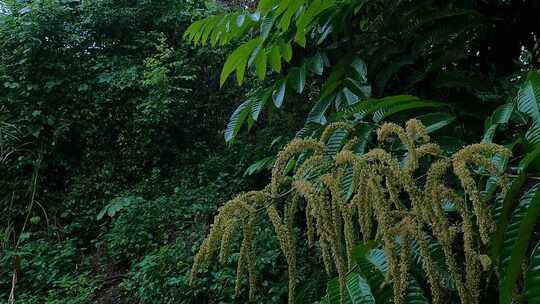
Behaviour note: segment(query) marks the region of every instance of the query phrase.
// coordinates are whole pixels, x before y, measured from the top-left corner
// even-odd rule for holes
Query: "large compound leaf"
[[[446,259],[444,255],[444,252],[440,244],[433,238],[428,236],[426,240],[428,247],[429,253],[433,263],[433,268],[438,274],[438,276],[441,281],[441,286],[451,289],[455,289],[455,284],[452,279],[447,266],[446,265]],[[424,272],[423,265],[425,258],[421,253],[419,246],[414,240],[412,243],[412,254],[414,265],[412,268],[415,273],[420,278]],[[448,205],[452,202],[447,201],[445,209],[446,211],[451,210],[456,207]]]
[[[346,285],[348,296],[346,302],[349,304],[374,304],[376,303],[370,287],[366,280],[361,273],[357,272],[350,272],[347,276],[347,281]],[[327,293],[320,303],[323,304],[340,304],[340,291],[338,279],[334,278],[328,282],[327,287]]]
[[[418,97],[407,95],[398,95],[394,96],[391,96],[379,99],[370,100],[358,103],[336,114],[336,120],[343,119],[351,118],[353,116],[358,116],[362,118],[369,114],[382,109],[391,107],[400,104],[419,101],[420,100]]]
[[[376,299],[376,303],[393,303],[393,293],[391,285],[385,284],[385,276],[388,269],[387,261],[383,250],[378,248],[372,249],[368,249],[373,245],[371,244],[366,245],[361,245],[356,248],[354,252],[355,256],[355,260],[359,268],[366,278],[369,284],[372,288],[372,292]]]
[[[527,80],[524,85],[520,89],[516,98],[517,109],[526,114],[532,119],[532,125],[526,133],[526,139],[532,144],[536,144],[540,143],[540,74],[536,71],[531,71],[528,76]]]
[[[238,106],[236,110],[233,113],[230,118],[224,134],[225,140],[226,142],[230,142],[236,136],[250,112],[250,106],[251,100],[247,100]]]
[[[501,261],[500,265],[502,276],[499,289],[499,302],[502,304],[508,304],[512,303],[512,293],[521,272],[521,266],[525,257],[526,251],[540,211],[540,188],[537,184],[526,193],[521,199],[519,204],[512,214],[509,226],[507,228],[503,245],[503,249],[501,253]]]
[[[386,108],[382,108],[376,112],[373,116],[373,121],[377,123],[394,114],[405,111],[423,108],[436,108],[448,106],[444,103],[424,100],[419,101],[412,101]]]
[[[347,277],[347,290],[349,295],[349,299],[352,304],[375,304],[375,299],[371,291],[371,289],[365,278],[358,272],[350,272]]]
[[[291,70],[288,77],[288,81],[290,81],[292,86],[296,91],[296,92],[300,94],[303,92],[306,82],[306,72],[305,65],[300,66],[302,67],[297,67],[291,68]]]
[[[330,158],[334,156],[340,151],[343,144],[348,135],[348,131],[344,129],[339,128],[335,130],[334,131],[326,143],[324,154],[324,156]]]
[[[325,114],[328,109],[330,105],[334,100],[335,96],[331,95],[326,97],[325,97],[318,101],[312,108],[308,115],[307,119],[307,123],[314,123],[322,125],[326,124],[327,120]]]
[[[455,117],[450,114],[446,112],[434,112],[436,113],[431,113],[415,117],[420,120],[425,127],[427,132],[430,133],[434,132],[449,125],[455,121]]]
[[[510,222],[510,218],[519,194],[526,180],[527,174],[530,164],[540,156],[540,145],[539,147],[525,156],[519,164],[519,172],[517,177],[513,179],[509,188],[506,192],[500,206],[496,210],[496,231],[492,238],[491,245],[491,256],[496,257],[500,257],[503,246],[503,242],[505,241],[505,233]]]
[[[253,51],[261,42],[261,38],[255,38],[245,43],[240,46],[229,55],[222,69],[220,77],[220,86],[223,86],[226,80],[231,73],[236,70],[238,83],[241,84],[243,81],[245,70],[249,59]]]
[[[384,304],[393,302],[393,293],[391,284],[384,284],[386,273],[388,269],[387,261],[383,250],[377,247],[377,243],[373,241],[369,241],[358,245],[354,250],[354,256],[356,265],[352,271],[347,275],[347,286],[348,296],[347,303],[379,303]],[[405,303],[410,303],[427,304],[428,302],[420,286],[415,279],[410,279],[406,296]],[[328,283],[327,290],[327,294],[321,302],[329,304],[340,303],[339,290],[339,285],[337,279],[333,279]]]
[[[340,294],[339,283],[337,278],[334,278],[327,283],[326,295],[321,299],[320,304],[334,304],[340,303]]]
[[[493,113],[486,121],[484,134],[482,142],[492,142],[494,136],[497,129],[500,125],[508,123],[512,114],[514,111],[514,103],[507,103],[498,107]]]
[[[260,172],[266,170],[270,170],[272,167],[275,161],[276,157],[274,156],[271,156],[264,158],[255,162],[248,167],[244,173],[244,177],[252,175]]]
[[[525,294],[529,303],[540,303],[540,242],[536,244],[536,245],[531,256],[527,273],[525,279]]]

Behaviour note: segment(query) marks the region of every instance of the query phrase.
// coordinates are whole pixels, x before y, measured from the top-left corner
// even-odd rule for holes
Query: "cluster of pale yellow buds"
[[[388,265],[385,282],[393,284],[394,303],[403,303],[411,280],[410,267],[415,251],[421,256],[421,262],[430,288],[433,303],[444,303],[444,293],[439,266],[445,267],[455,285],[462,304],[476,304],[479,300],[478,292],[482,273],[489,269],[491,262],[483,252],[494,222],[477,184],[474,170],[482,170],[502,180],[501,171],[491,162],[494,155],[509,156],[507,149],[494,144],[477,144],[465,147],[449,158],[443,155],[438,145],[431,143],[425,127],[417,120],[409,120],[404,128],[396,124],[386,123],[377,131],[378,139],[383,142],[394,135],[407,150],[404,160],[383,149],[376,148],[362,155],[355,154],[352,149],[356,142],[354,138],[344,145],[339,153],[330,157],[324,153],[326,141],[338,130],[353,131],[352,127],[345,123],[335,123],[328,126],[319,139],[294,139],[278,155],[273,169],[271,183],[263,190],[241,194],[221,207],[208,234],[196,256],[192,271],[192,280],[202,262],[210,261],[219,247],[219,259],[224,262],[229,254],[234,233],[243,232],[237,268],[237,292],[244,272],[249,274],[250,298],[254,298],[256,248],[253,248],[254,225],[257,217],[265,214],[273,226],[281,250],[287,261],[289,272],[289,304],[294,303],[297,277],[297,260],[295,228],[299,210],[305,210],[305,232],[310,246],[319,246],[326,272],[337,271],[340,287],[341,303],[347,303],[346,275],[355,265],[353,250],[355,243],[361,240],[377,239],[381,241]],[[432,239],[438,243],[444,255],[444,265],[435,266],[430,247]],[[450,200],[455,206],[461,219],[449,220],[442,205]],[[293,174],[286,172],[287,165],[299,155],[304,155]],[[349,190],[342,188],[346,170],[353,175]],[[461,186],[456,189],[445,183],[453,175]],[[463,246],[457,248],[454,243],[460,235]],[[422,169],[425,161],[429,165],[427,171]],[[457,262],[462,257],[463,267]]]

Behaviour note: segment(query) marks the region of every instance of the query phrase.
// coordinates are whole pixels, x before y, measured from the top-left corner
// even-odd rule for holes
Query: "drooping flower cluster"
[[[246,267],[249,278],[251,299],[253,297],[256,283],[254,266],[253,227],[258,216],[266,215],[272,224],[289,269],[289,303],[294,303],[297,273],[297,261],[295,227],[300,210],[304,210],[306,236],[310,246],[319,246],[325,268],[328,273],[337,272],[340,285],[341,302],[346,303],[346,274],[354,266],[353,247],[358,240],[381,240],[388,263],[387,282],[393,284],[395,304],[403,303],[410,280],[410,267],[413,244],[417,246],[431,291],[432,302],[444,303],[442,278],[431,255],[429,240],[436,240],[444,253],[446,267],[455,285],[462,303],[478,303],[481,276],[490,258],[482,254],[488,237],[494,226],[487,203],[482,196],[474,177],[473,169],[482,170],[487,174],[498,177],[503,186],[501,171],[491,162],[494,155],[508,156],[509,150],[494,144],[477,144],[465,147],[450,157],[443,156],[438,145],[430,142],[425,127],[417,120],[409,120],[404,128],[392,123],[386,123],[377,132],[379,142],[396,137],[407,150],[403,161],[385,150],[376,148],[360,156],[352,151],[356,139],[352,138],[337,154],[329,156],[325,151],[325,144],[337,129],[352,131],[351,126],[341,123],[329,125],[319,140],[307,139],[295,139],[279,153],[273,169],[271,182],[265,189],[239,195],[221,208],[208,235],[195,258],[192,273],[193,280],[201,263],[212,259],[218,250],[222,261],[228,255],[233,233],[241,230],[243,235],[237,269],[237,291]],[[443,202],[454,202],[460,218],[450,220],[443,208]],[[299,155],[302,160],[292,176],[286,170],[290,161]],[[353,174],[349,189],[343,189],[343,183],[347,170]],[[459,182],[457,186],[448,182],[452,173]],[[465,266],[459,266],[458,257],[462,257]],[[424,163],[432,164],[426,169],[420,165]],[[456,240],[464,245],[455,247]]]

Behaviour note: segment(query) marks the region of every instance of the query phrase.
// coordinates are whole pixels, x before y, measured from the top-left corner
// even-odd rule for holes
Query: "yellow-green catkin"
[[[326,273],[330,275],[333,269],[332,262],[332,258],[329,247],[328,242],[323,238],[322,237],[319,241],[321,253],[322,258]]]
[[[418,245],[420,253],[422,257],[422,266],[424,270],[427,277],[431,292],[432,298],[434,304],[442,304],[444,301],[441,289],[440,282],[440,278],[439,274],[435,268],[434,262],[431,254],[428,242],[428,236],[422,229],[422,224],[417,220],[415,220],[413,226],[411,233],[412,233],[414,239]]]
[[[288,249],[290,253],[288,259],[287,258],[289,269],[289,292],[288,299],[289,303],[295,303],[296,278],[298,277],[297,270],[297,260],[296,243],[296,239],[294,233],[294,221],[298,208],[298,204],[300,199],[298,195],[294,195],[289,203],[286,207],[284,220],[284,224],[286,228]]]
[[[251,209],[246,225],[244,229],[244,242],[247,242],[247,258],[248,270],[249,292],[249,300],[252,301],[255,299],[256,287],[256,275],[255,262],[255,258],[253,250],[253,236],[254,230],[253,232],[254,227],[253,227],[255,219],[255,213]]]
[[[461,182],[463,188],[469,196],[472,202],[474,212],[476,216],[480,232],[481,241],[485,244],[488,242],[490,233],[493,231],[494,225],[489,210],[482,199],[475,181],[468,167],[469,164],[476,165],[483,165],[492,171],[496,170],[491,164],[491,157],[497,154],[506,156],[510,155],[510,151],[501,146],[493,144],[474,144],[463,148],[452,156],[454,172]],[[497,172],[490,172],[493,174],[497,174]]]
[[[273,225],[277,235],[282,251],[286,258],[288,264],[289,274],[289,303],[294,303],[294,299],[297,273],[296,275],[296,256],[294,243],[292,235],[292,231],[289,231],[291,226],[284,224],[279,214],[274,206],[268,206],[267,211],[268,215]]]
[[[236,278],[235,285],[235,298],[236,296],[237,298],[240,293],[242,277],[244,275],[246,266],[246,261],[248,257],[248,241],[244,238],[241,245],[239,256],[237,264]]]
[[[509,156],[509,152],[503,147],[492,144],[478,144],[465,147],[449,158],[442,155],[439,146],[430,142],[426,129],[419,120],[409,120],[404,127],[387,122],[377,131],[378,139],[384,141],[395,135],[408,150],[404,160],[378,147],[360,156],[351,151],[357,141],[351,140],[332,158],[324,157],[325,144],[336,129],[353,130],[347,123],[335,123],[328,126],[319,139],[294,139],[277,156],[269,185],[262,190],[240,194],[221,207],[195,258],[190,278],[192,282],[200,266],[214,257],[219,250],[219,259],[223,262],[228,255],[234,234],[243,230],[243,236],[237,268],[236,293],[240,292],[243,275],[248,274],[250,300],[254,298],[256,282],[253,241],[255,218],[266,215],[271,223],[289,267],[289,304],[294,304],[298,264],[296,249],[298,232],[303,233],[295,223],[301,215],[306,217],[306,234],[310,246],[318,244],[326,271],[330,274],[335,270],[339,277],[341,304],[347,301],[346,275],[354,266],[352,250],[357,238],[380,240],[387,260],[388,268],[385,284],[393,284],[394,303],[403,304],[410,279],[410,267],[413,243],[418,244],[418,250],[431,292],[432,303],[445,303],[445,287],[430,252],[430,240],[433,239],[440,244],[448,271],[456,286],[462,304],[477,304],[480,299],[479,291],[483,273],[489,270],[491,262],[483,251],[493,223],[489,209],[476,184],[476,170],[481,169],[498,179],[499,187],[504,191],[504,179],[492,160],[493,155]],[[291,174],[286,174],[285,167],[297,155],[309,151],[314,152]],[[447,201],[453,201],[457,206],[459,217],[449,220],[442,206]],[[351,196],[346,195],[342,188],[343,173],[352,168]],[[447,183],[451,174],[459,179],[460,187]],[[463,246],[455,246],[455,242],[462,242]],[[303,205],[306,213],[300,213]],[[354,227],[360,227],[360,234]],[[400,240],[398,249],[396,238]]]
[[[405,165],[405,171],[410,172],[414,171],[418,167],[418,162],[417,155],[415,147],[415,142],[410,138],[410,134],[407,133],[403,128],[396,124],[392,123],[385,123],[381,128],[377,130],[378,140],[382,142],[389,138],[392,135],[396,135],[402,143],[407,149],[407,159]],[[410,121],[406,124],[409,126]]]
[[[354,229],[354,224],[353,220],[355,207],[351,204],[343,207],[342,213],[343,215],[344,229],[344,234],[346,246],[347,260],[348,269],[351,270],[354,265],[353,253],[353,249],[355,244]]]
[[[394,278],[394,304],[400,304],[404,303],[404,301],[409,281],[409,269],[411,250],[409,228],[410,230],[410,224],[409,219],[405,218],[403,223],[399,229],[398,233],[400,237],[400,250],[398,276]]]
[[[321,153],[324,149],[324,145],[318,141],[311,139],[294,139],[278,154],[272,171],[271,190],[272,195],[275,196],[278,194],[280,185],[283,180],[284,174],[284,170],[287,164],[291,157],[300,152],[308,150],[313,150],[316,155]]]
[[[229,220],[225,226],[222,236],[220,254],[219,256],[220,262],[224,263],[226,258],[229,256],[229,252],[231,245],[231,240],[234,233],[238,225],[238,220],[234,218],[230,220]]]

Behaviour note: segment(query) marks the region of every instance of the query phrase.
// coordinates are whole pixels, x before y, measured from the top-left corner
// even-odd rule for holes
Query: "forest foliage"
[[[540,2],[536,0],[394,0],[262,0],[258,1],[130,0],[1,0],[0,4],[0,303],[485,303],[540,302],[540,251],[538,244],[540,140]]]

